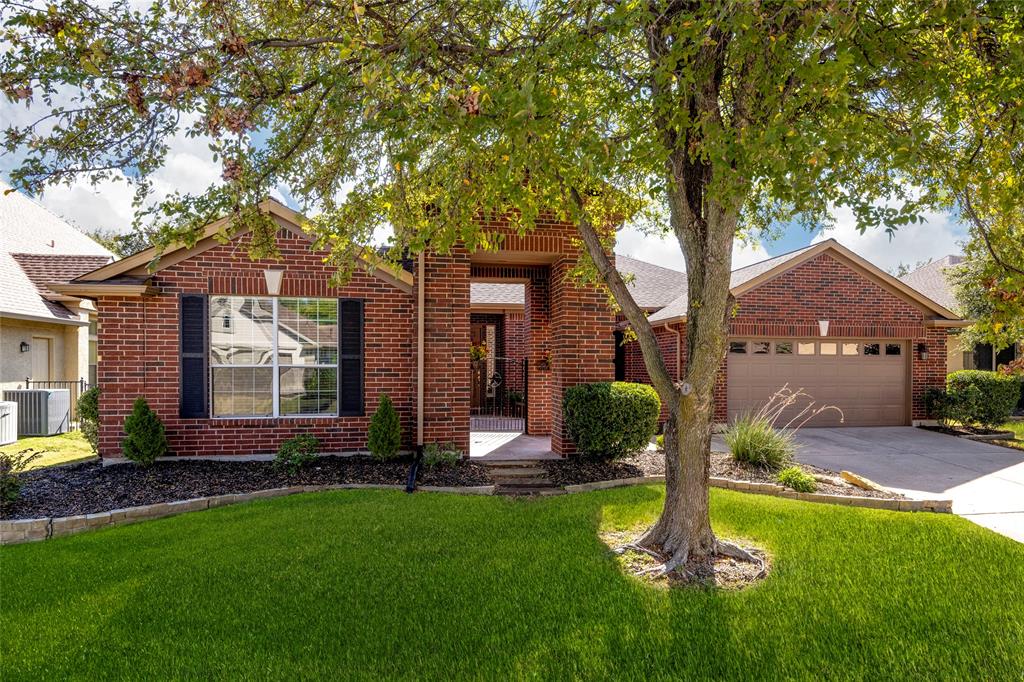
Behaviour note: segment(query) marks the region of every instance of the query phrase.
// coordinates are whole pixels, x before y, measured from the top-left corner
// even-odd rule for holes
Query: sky
[[[860,234],[851,213],[845,210],[837,213],[834,227],[826,231],[812,232],[798,225],[787,226],[778,240],[754,244],[736,243],[732,267],[737,268],[829,238],[833,238],[876,265],[890,271],[902,264],[912,265],[962,252],[960,244],[966,237],[966,230],[953,217],[941,214],[927,214],[925,223],[902,227],[891,240],[882,229]],[[38,199],[45,207],[83,230],[102,228],[124,232],[129,230],[133,219],[133,190],[125,181],[109,180],[94,188],[84,178],[68,186],[62,185],[49,188]],[[165,165],[153,175],[155,198],[159,199],[176,189],[183,192],[199,193],[220,179],[221,170],[207,146],[209,140],[178,135],[171,140]],[[658,239],[626,226],[620,232],[615,252],[679,270],[684,269],[683,257],[674,239]],[[24,125],[34,113],[23,105],[0,101],[0,121]],[[5,181],[20,159],[0,154],[0,175]],[[296,208],[284,191],[276,197]]]

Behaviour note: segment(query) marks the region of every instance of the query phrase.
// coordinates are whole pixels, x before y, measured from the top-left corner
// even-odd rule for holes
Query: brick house
[[[97,269],[57,288],[66,294],[95,299],[99,322],[100,448],[103,458],[119,457],[124,421],[135,398],[144,395],[163,420],[173,454],[178,456],[267,455],[297,433],[313,433],[326,453],[364,451],[369,420],[381,394],[388,393],[400,414],[406,445],[448,441],[468,453],[471,430],[498,428],[550,439],[550,451],[563,456],[574,453],[560,413],[563,391],[579,383],[614,379],[647,380],[635,344],[616,344],[621,328],[602,291],[576,287],[567,275],[576,264],[575,226],[545,217],[529,235],[517,235],[502,219],[485,223],[486,228],[505,235],[500,251],[470,253],[459,246],[444,254],[427,251],[404,269],[390,269],[368,254],[347,284],[338,288],[329,281],[334,271],[301,230],[302,217],[276,201],[261,206],[278,224],[279,260],[252,261],[247,254],[248,234],[232,232],[227,219],[210,224],[197,244],[166,249],[152,269],[153,251],[147,251]],[[878,365],[871,376],[885,378],[883,411],[899,404],[898,424],[924,417],[919,398],[927,386],[942,384],[946,326],[958,324],[955,316],[831,241],[737,271],[733,284],[740,301],[729,358],[723,367],[717,417],[723,422],[734,405],[727,378],[749,387],[739,400],[748,402],[756,397],[763,368],[734,361],[741,343],[760,361],[765,342],[776,364],[807,375],[806,343],[813,343],[818,364],[810,367],[811,375],[833,376],[828,344],[835,344],[835,358],[849,358],[851,343]],[[656,325],[670,367],[681,367],[685,359],[685,274],[620,256],[617,263]],[[488,348],[481,360],[470,361],[471,345]],[[819,336],[819,320],[831,321],[825,336]],[[846,373],[842,381],[856,380],[858,372]],[[786,378],[786,370],[768,382]]]

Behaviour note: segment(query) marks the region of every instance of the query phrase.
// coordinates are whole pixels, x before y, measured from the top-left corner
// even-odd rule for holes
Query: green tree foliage
[[[637,336],[649,375],[668,411],[665,510],[643,542],[674,558],[666,567],[718,549],[706,508],[714,381],[725,347],[733,239],[784,220],[826,224],[839,206],[852,212],[861,227],[896,231],[926,210],[970,205],[983,222],[1023,206],[1021,173],[1024,48],[1021,0],[984,3],[955,0],[669,1],[547,0],[525,3],[496,0],[386,0],[372,3],[154,2],[141,12],[130,0],[56,0],[44,8],[8,4],[1,10],[10,49],[0,57],[1,89],[13,100],[34,102],[49,110],[38,122],[8,128],[4,146],[25,156],[11,179],[28,190],[85,173],[96,179],[130,166],[143,196],[177,128],[208,138],[223,167],[223,180],[199,196],[176,196],[141,213],[160,227],[159,240],[195,241],[199,227],[224,214],[254,233],[252,255],[274,255],[275,224],[255,207],[273,188],[284,184],[299,204],[320,210],[308,225],[344,275],[375,228],[392,227],[394,255],[463,243],[470,249],[495,248],[501,240],[477,221],[482,214],[512,215],[518,229],[530,230],[542,209],[576,222],[584,251],[578,276],[607,287]],[[606,256],[615,224],[624,220],[676,237],[687,263],[689,305],[686,374],[674,382],[660,354],[652,327]],[[983,234],[1000,243],[1013,233],[992,228]]]
[[[388,394],[381,394],[378,406],[371,419],[368,435],[368,448],[374,457],[379,460],[386,460],[394,458],[398,453],[401,443],[401,428],[399,416]]]
[[[152,231],[139,228],[126,233],[122,233],[114,230],[99,228],[86,232],[92,239],[106,248],[120,258],[130,256],[153,246],[155,240],[155,236]]]
[[[126,458],[144,466],[149,466],[158,458],[163,456],[168,452],[168,447],[164,427],[158,416],[143,397],[139,397],[134,402],[132,412],[126,417],[124,428],[126,434],[122,444],[122,451]]]
[[[77,406],[80,429],[83,435],[90,444],[94,452],[98,454],[99,436],[99,387],[94,386],[81,394],[78,399]]]

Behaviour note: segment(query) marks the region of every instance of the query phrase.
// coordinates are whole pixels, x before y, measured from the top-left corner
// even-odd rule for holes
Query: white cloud
[[[35,197],[41,204],[70,222],[85,230],[100,228],[126,232],[130,230],[135,212],[132,203],[135,190],[123,171],[115,177],[101,182],[94,186],[83,176],[69,184],[50,186],[39,196]],[[179,131],[168,142],[169,148],[162,167],[151,176],[153,187],[149,201],[158,202],[173,192],[201,193],[220,180],[221,168],[214,160],[208,146],[210,139],[205,137],[188,137],[184,131],[194,122],[195,118],[183,120]],[[0,106],[0,120],[13,125],[26,125],[48,111],[47,106],[39,102],[28,108],[22,103],[2,102]],[[0,160],[0,172],[11,171],[20,159],[8,157]],[[66,105],[72,102],[71,98],[58,96],[55,105]]]
[[[902,263],[912,266],[919,262],[937,259],[950,254],[962,253],[960,243],[966,239],[966,230],[952,216],[941,213],[924,213],[925,222],[901,227],[890,240],[889,234],[882,229],[870,229],[862,234],[858,230],[852,213],[848,208],[836,211],[836,225],[814,237],[812,244],[832,238],[882,269],[892,270]]]
[[[678,243],[673,236],[658,237],[646,234],[634,227],[626,226],[619,232],[615,249],[616,253],[681,271],[685,270],[685,261]],[[767,259],[769,255],[759,243],[749,244],[736,240],[733,249],[732,268],[735,269]]]

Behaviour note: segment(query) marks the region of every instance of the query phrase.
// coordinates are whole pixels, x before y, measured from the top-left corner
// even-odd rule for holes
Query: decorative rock
[[[851,484],[866,490],[882,492],[889,492],[886,488],[866,478],[852,472],[844,470],[840,472],[841,478]]]

